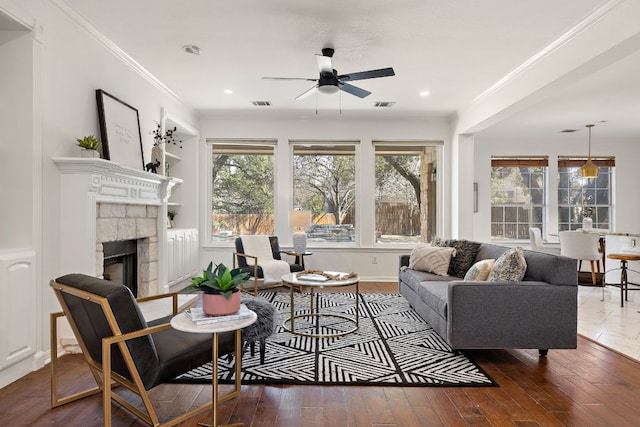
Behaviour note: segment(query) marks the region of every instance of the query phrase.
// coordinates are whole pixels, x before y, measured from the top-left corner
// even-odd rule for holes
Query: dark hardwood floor
[[[244,422],[246,426],[373,426],[377,427],[452,426],[640,426],[640,364],[586,339],[579,337],[577,350],[550,350],[547,358],[539,359],[536,350],[510,350],[474,351],[465,353],[498,382],[500,387],[457,388],[435,387],[361,387],[281,386],[243,385],[241,397],[221,404],[219,415],[220,423]],[[48,366],[0,390],[0,426],[33,426],[50,425],[90,427],[102,425],[101,397],[95,396],[55,409],[50,408],[50,379]],[[152,396],[163,416],[179,413],[210,398],[211,386],[168,384],[154,388]],[[69,355],[62,358],[63,390],[72,391],[94,384],[80,355]],[[144,425],[130,414],[114,405],[113,426],[135,426]],[[381,284],[362,283],[362,292],[397,292],[397,284]],[[194,425],[211,420],[205,415],[182,425]]]

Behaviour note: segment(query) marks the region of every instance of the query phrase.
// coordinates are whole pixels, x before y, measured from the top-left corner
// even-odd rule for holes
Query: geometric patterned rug
[[[242,357],[242,382],[246,384],[285,384],[407,386],[498,386],[485,372],[460,352],[452,350],[447,344],[409,305],[405,298],[399,294],[377,293],[362,293],[359,299],[360,309],[359,330],[349,335],[333,338],[311,338],[292,334],[283,329],[282,322],[290,316],[290,297],[288,292],[259,291],[261,298],[273,302],[279,313],[275,332],[267,341],[265,363],[260,365],[258,344],[253,358],[247,349]],[[325,293],[315,292],[316,312],[337,313],[355,316],[355,293]],[[314,330],[325,334],[352,328],[353,324],[338,318],[321,318],[321,324],[316,323],[317,318],[296,319],[296,330]],[[211,364],[208,363],[176,378],[171,382],[192,383],[211,383]],[[219,383],[232,383],[234,378],[233,362],[224,357],[219,359]],[[296,314],[309,313],[310,305],[309,294],[295,293]]]

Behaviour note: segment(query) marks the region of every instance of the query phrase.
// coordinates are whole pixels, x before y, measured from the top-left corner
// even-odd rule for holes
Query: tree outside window
[[[493,158],[491,176],[491,240],[529,240],[529,228],[534,227],[544,230],[546,174],[548,158]]]
[[[306,231],[309,242],[355,242],[356,215],[355,144],[310,144],[293,143],[293,185],[294,207],[312,211],[312,226]]]
[[[436,208],[437,146],[416,146],[385,143],[376,143],[375,148],[376,194],[375,199],[376,242],[384,243],[431,241],[435,230]]]
[[[212,212],[211,225],[212,233],[211,237],[212,241],[232,240],[236,237],[245,234],[274,234],[274,176],[273,145],[264,145],[233,143],[234,144],[214,143],[212,147]]]

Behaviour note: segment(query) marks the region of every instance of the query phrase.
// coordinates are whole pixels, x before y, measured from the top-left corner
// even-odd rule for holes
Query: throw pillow
[[[496,261],[495,259],[486,259],[477,262],[468,270],[464,277],[464,281],[486,281]]]
[[[480,249],[481,243],[465,240],[445,240],[445,246],[456,248],[456,255],[451,261],[448,271],[448,275],[463,278],[474,263],[477,255]]]
[[[409,268],[422,271],[430,272],[442,276],[446,276],[452,256],[455,255],[456,249],[448,247],[438,247],[425,244],[418,245],[412,250],[409,261]]]
[[[488,281],[520,281],[524,277],[527,268],[527,264],[524,257],[523,250],[520,246],[509,250],[508,250],[497,259],[488,277]]]

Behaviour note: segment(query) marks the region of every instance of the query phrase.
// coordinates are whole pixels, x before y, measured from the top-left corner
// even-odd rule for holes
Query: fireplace
[[[127,281],[126,286],[130,287],[135,296],[144,297],[153,294],[152,290],[157,289],[158,281],[158,237],[157,230],[158,208],[153,206],[106,203],[98,203],[96,211],[96,275],[100,277],[109,275],[114,282],[118,282],[121,275],[124,283],[125,276]]]
[[[134,296],[138,297],[138,261],[137,250],[138,244],[137,240],[125,240],[127,241],[103,242],[103,257],[104,271],[103,275],[104,279],[125,285],[130,289]]]
[[[166,256],[166,220],[167,200],[173,187],[179,180],[125,167],[103,159],[53,158],[60,172],[61,222],[60,234],[63,238],[60,257],[60,269],[64,272],[75,272],[103,277],[105,263],[109,269],[114,261],[105,260],[104,243],[133,240],[137,241],[137,297],[144,297],[168,291],[166,270],[158,268]],[[106,274],[113,276],[113,271]]]

